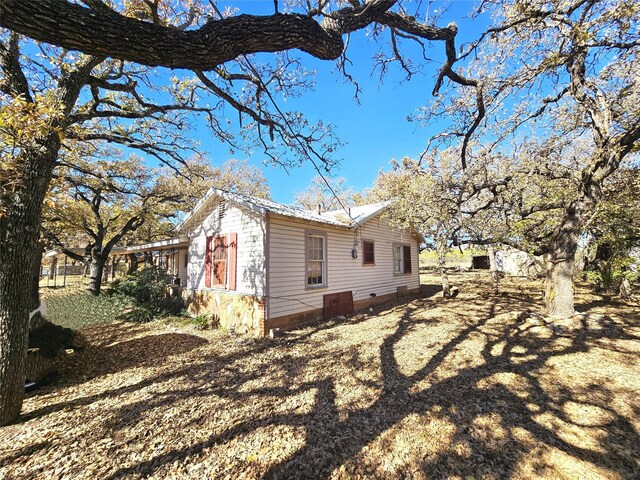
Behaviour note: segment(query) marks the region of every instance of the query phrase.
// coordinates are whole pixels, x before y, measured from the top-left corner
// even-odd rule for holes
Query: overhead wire
[[[324,162],[323,158],[310,146],[301,140],[295,132],[290,122],[282,111],[257,70],[246,55],[242,54],[241,56],[252,71],[260,85],[268,97],[273,106],[283,120],[292,137],[300,146],[306,157],[311,163],[318,174],[340,206],[345,212],[356,228],[359,227],[359,223],[352,217],[350,210],[345,206],[343,201],[339,197],[330,183],[323,173],[321,168],[314,159],[312,154],[316,156],[319,161]],[[217,14],[222,19],[223,17],[221,12],[213,0],[208,1]]]

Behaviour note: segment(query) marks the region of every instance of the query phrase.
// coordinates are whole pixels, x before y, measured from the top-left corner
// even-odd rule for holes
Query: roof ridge
[[[211,187],[203,197],[199,201],[189,214],[185,218],[179,227],[180,230],[193,218],[196,212],[202,208],[206,204],[208,199],[215,195],[240,204],[244,203],[246,208],[257,208],[263,211],[263,213],[269,212],[285,216],[307,220],[330,225],[351,228],[367,220],[384,208],[390,202],[381,202],[360,206],[358,207],[367,207],[380,206],[369,213],[364,215],[359,219],[353,218],[347,210],[338,210],[319,213],[290,204],[286,204],[263,198],[238,192],[234,192],[216,187]],[[348,221],[342,221],[337,218],[341,212],[349,217]],[[332,218],[334,214],[336,218]]]

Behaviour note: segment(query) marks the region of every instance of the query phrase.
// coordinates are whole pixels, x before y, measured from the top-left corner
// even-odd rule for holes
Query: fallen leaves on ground
[[[64,363],[60,382],[28,396],[19,423],[0,429],[0,478],[219,478],[411,478],[491,479],[518,478],[639,478],[640,380],[640,316],[637,305],[604,303],[582,291],[577,309],[586,313],[560,325],[535,314],[540,308],[540,283],[504,279],[500,296],[491,294],[487,278],[474,273],[451,277],[462,293],[454,301],[435,296],[379,307],[343,320],[316,324],[273,340],[233,337],[221,331],[202,332],[188,326],[158,322],[142,325],[117,322],[83,329],[87,347]]]

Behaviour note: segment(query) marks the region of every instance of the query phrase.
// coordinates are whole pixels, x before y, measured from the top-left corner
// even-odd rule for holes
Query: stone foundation
[[[265,299],[255,296],[230,293],[225,291],[200,290],[185,298],[189,313],[198,314],[208,313],[214,315],[214,319],[225,329],[255,336],[264,336],[269,333],[265,329]]]
[[[270,329],[278,328],[282,330],[291,329],[306,324],[324,320],[323,309],[315,309],[284,316],[277,317],[266,320],[265,298],[248,295],[235,294],[224,291],[202,290],[194,292],[190,297],[187,292],[183,292],[188,311],[193,314],[211,313],[222,327],[236,332],[260,337],[268,335]],[[397,300],[404,295],[410,295],[418,293],[419,289],[408,289],[401,292],[378,296],[360,300],[354,302],[354,309],[358,311],[376,304]]]

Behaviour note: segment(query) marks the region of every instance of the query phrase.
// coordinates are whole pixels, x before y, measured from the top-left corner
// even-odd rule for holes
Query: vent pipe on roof
[[[321,204],[319,204],[321,203],[317,204],[317,212],[319,216],[321,213]]]

